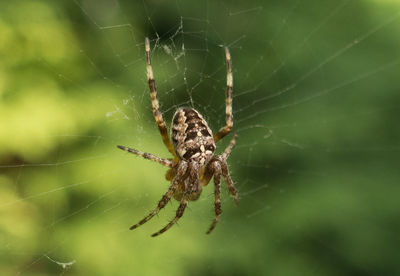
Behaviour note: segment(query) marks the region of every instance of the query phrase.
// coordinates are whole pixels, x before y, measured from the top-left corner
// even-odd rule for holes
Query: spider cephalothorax
[[[165,122],[160,111],[150,58],[150,44],[147,38],[145,42],[147,73],[154,116],[162,137],[164,143],[174,158],[172,159],[164,159],[148,153],[143,152],[123,146],[117,146],[121,149],[157,162],[171,169],[167,170],[166,179],[172,182],[166,193],[163,196],[154,210],[130,229],[134,229],[148,221],[162,209],[169,201],[173,197],[180,202],[175,218],[159,231],[151,235],[154,237],[164,232],[177,222],[182,215],[189,201],[198,199],[202,191],[202,187],[207,185],[214,176],[214,193],[215,217],[207,233],[210,233],[215,227],[221,213],[220,186],[221,175],[223,177],[228,187],[229,192],[234,198],[236,203],[238,203],[238,195],[233,182],[229,174],[228,166],[226,162],[235,143],[236,136],[235,134],[223,154],[216,156],[214,154],[216,147],[215,143],[228,134],[231,130],[233,125],[232,106],[232,81],[231,60],[228,48],[225,49],[228,70],[227,75],[226,104],[226,125],[223,127],[214,135],[206,122],[200,113],[194,109],[189,107],[178,109],[174,115],[171,128],[171,132],[172,144],[169,138]]]

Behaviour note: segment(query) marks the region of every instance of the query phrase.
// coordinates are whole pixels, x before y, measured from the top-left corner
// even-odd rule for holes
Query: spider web
[[[12,8],[1,4],[0,33],[4,34],[5,42],[0,51],[6,60],[0,68],[1,124],[0,174],[1,275],[123,275],[134,272],[140,275],[269,274],[276,275],[395,274],[400,271],[396,261],[398,224],[396,220],[399,164],[398,91],[400,6],[396,1],[331,1],[320,3],[297,1],[192,1],[112,1],[77,0],[59,3],[24,1]],[[223,47],[228,46],[232,54],[234,83],[234,132],[238,133],[237,144],[228,160],[232,176],[240,193],[240,207],[235,207],[225,188],[222,195],[223,214],[212,236],[204,235],[213,218],[213,190],[211,182],[197,202],[191,203],[177,226],[155,239],[148,237],[172,219],[179,204],[174,200],[156,217],[133,232],[127,229],[154,208],[169,184],[164,178],[165,168],[118,150],[115,145],[125,145],[163,157],[168,157],[153,119],[145,71],[144,39],[147,35],[151,41],[152,61],[162,113],[169,123],[177,107],[192,106],[201,112],[215,132],[225,124],[225,100],[226,68]],[[217,144],[217,153],[223,152],[231,136]]]

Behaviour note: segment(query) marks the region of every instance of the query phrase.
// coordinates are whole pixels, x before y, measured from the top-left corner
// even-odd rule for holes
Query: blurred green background
[[[78,0],[74,1],[34,1],[0,2],[0,275],[374,275],[399,275],[400,143],[399,115],[400,90],[400,1],[394,1],[134,1]],[[169,184],[164,178],[165,168],[121,151],[115,145],[121,144],[169,158],[153,119],[146,81],[143,43],[146,36],[151,38],[153,63],[161,105],[165,118],[170,121],[175,109],[181,106],[193,106],[206,116],[214,132],[224,124],[224,90],[226,74],[223,46],[230,46],[233,61],[235,131],[239,134],[237,144],[228,162],[240,195],[240,204],[237,208],[224,188],[222,196],[223,215],[212,235],[204,235],[213,218],[213,188],[210,184],[197,202],[192,202],[178,225],[159,237],[151,238],[151,234],[160,229],[173,217],[178,204],[174,201],[148,223],[134,231],[127,229],[154,208]],[[227,145],[229,138],[219,143],[217,153]]]

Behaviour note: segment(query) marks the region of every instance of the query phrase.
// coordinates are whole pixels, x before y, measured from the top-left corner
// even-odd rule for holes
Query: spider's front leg
[[[132,230],[147,222],[148,221],[157,214],[160,210],[166,206],[166,205],[170,200],[174,194],[177,188],[177,187],[186,174],[188,166],[186,162],[185,161],[181,161],[178,166],[177,170],[177,174],[170,186],[168,190],[163,196],[159,202],[156,208],[151,212],[144,218],[136,224],[130,227],[130,230]]]
[[[176,216],[163,228],[157,232],[151,235],[153,238],[163,233],[173,226],[183,215],[189,201],[190,200],[194,200],[198,198],[199,193],[201,193],[200,181],[199,176],[199,171],[200,167],[197,162],[190,162],[188,168],[188,177],[186,180],[185,176],[181,179],[181,183],[184,183],[185,187],[184,188],[184,193],[179,206],[176,212]]]
[[[210,165],[210,169],[214,174],[214,202],[215,216],[213,221],[209,229],[206,233],[206,234],[210,234],[215,227],[222,212],[221,205],[221,196],[220,198],[221,188],[220,182],[221,174],[221,168],[220,163],[216,160],[217,161],[213,161]]]
[[[226,160],[229,156],[236,142],[237,133],[236,133],[222,155],[215,157],[211,160],[207,166],[203,176],[203,182],[207,185],[213,175],[214,177],[214,202],[215,216],[213,221],[209,229],[205,234],[210,234],[215,227],[222,212],[221,205],[221,201],[220,192],[221,188],[220,181],[222,175],[228,187],[229,192],[234,198],[236,204],[238,205],[238,194],[233,182],[229,174],[228,164],[227,166]]]
[[[174,163],[172,160],[168,159],[161,158],[152,154],[144,152],[124,146],[118,145],[117,147],[122,150],[126,151],[149,160],[159,163],[164,166],[171,168],[171,169],[167,171],[172,171],[173,169]],[[172,180],[173,176],[171,179]]]
[[[237,190],[234,185],[233,181],[230,176],[229,171],[229,169],[226,161],[228,158],[232,150],[236,143],[237,134],[235,132],[235,134],[227,147],[224,152],[221,156],[220,162],[222,171],[222,174],[227,185],[230,193],[234,198],[236,205],[238,205],[238,194]]]
[[[183,215],[188,203],[190,197],[190,193],[188,189],[186,189],[182,199],[181,198],[180,204],[176,212],[176,214],[175,216],[167,225],[157,232],[151,235],[153,237],[155,237],[163,233],[173,226]]]
[[[229,192],[233,197],[237,206],[239,203],[238,197],[238,193],[236,188],[231,177],[230,178],[228,167],[226,161],[225,162],[221,162],[222,172],[222,174],[227,185]]]
[[[182,216],[187,206],[189,199],[187,195],[185,195],[182,199],[180,204],[176,212],[176,215],[173,220],[169,222],[166,226],[157,232],[151,235],[153,237],[155,237],[165,232],[166,231],[176,223]]]

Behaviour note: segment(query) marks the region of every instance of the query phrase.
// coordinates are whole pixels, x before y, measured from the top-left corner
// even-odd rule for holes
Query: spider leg
[[[171,154],[176,158],[176,155],[173,146],[170,141],[166,125],[164,120],[162,114],[159,109],[159,102],[157,98],[157,93],[155,81],[151,63],[150,54],[150,43],[148,37],[145,40],[146,64],[147,76],[150,92],[151,101],[152,105],[153,113],[155,120],[157,124],[163,141],[165,145]]]
[[[197,199],[198,196],[201,191],[199,185],[199,171],[198,173],[199,165],[194,162],[190,162],[188,167],[189,177],[189,181],[187,185],[185,185],[185,191],[182,199],[178,208],[176,212],[176,216],[163,228],[157,232],[151,235],[155,237],[163,233],[173,226],[183,215],[186,208],[189,200]],[[194,196],[196,198],[191,198]]]
[[[163,228],[150,236],[155,237],[165,232],[166,231],[176,223],[182,216],[187,206],[188,200],[189,200],[187,195],[185,195],[181,201],[181,202],[176,212],[176,215],[173,220],[172,220]]]
[[[218,141],[222,138],[228,134],[231,130],[233,126],[232,102],[232,100],[233,80],[232,71],[232,65],[230,53],[228,48],[226,47],[225,46],[225,51],[227,67],[227,77],[226,98],[226,125],[219,130],[214,136],[214,139],[216,143]]]
[[[218,221],[219,217],[222,212],[221,207],[221,194],[220,196],[221,190],[220,180],[221,176],[221,167],[218,161],[217,162],[213,162],[214,172],[214,198],[215,196],[214,202],[215,216],[213,221],[210,227],[206,233],[206,234],[210,234],[215,227]]]
[[[161,209],[165,207],[168,202],[169,202],[176,190],[179,182],[180,182],[182,178],[185,174],[187,170],[187,163],[185,162],[181,162],[180,165],[177,170],[177,175],[174,179],[168,190],[163,196],[154,210],[144,218],[136,224],[130,227],[130,230],[132,230],[147,222],[148,221],[158,213]]]
[[[236,205],[238,205],[238,193],[236,188],[229,174],[228,166],[227,165],[226,161],[222,161],[221,164],[222,170],[222,174],[227,185],[229,192],[233,197],[235,201]]]
[[[226,161],[230,154],[234,146],[235,146],[237,134],[234,135],[234,136],[227,147],[224,151],[224,152],[221,156],[220,162],[222,170],[222,174],[227,185],[228,189],[230,193],[234,198],[236,204],[238,205],[238,193],[231,178],[229,174],[229,170]]]
[[[227,160],[227,159],[229,156],[232,150],[236,143],[237,134],[235,133],[229,144],[226,149],[225,149],[223,154],[220,156],[224,159],[222,160]]]
[[[173,167],[174,163],[173,161],[168,159],[164,159],[149,153],[143,152],[138,150],[123,146],[118,145],[117,147],[120,149],[131,153],[142,157],[149,160],[154,161],[161,164],[162,165],[171,168]]]
[[[176,183],[172,183],[169,188],[168,190],[163,196],[159,202],[156,208],[149,214],[141,220],[136,224],[130,227],[130,230],[132,230],[147,222],[148,221],[158,213],[161,209],[165,207],[168,202],[169,202],[175,191],[177,187]]]

